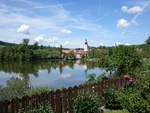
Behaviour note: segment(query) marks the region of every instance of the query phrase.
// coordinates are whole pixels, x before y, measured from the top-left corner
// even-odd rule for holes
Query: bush
[[[145,74],[141,74],[143,75],[136,77],[138,78],[135,82],[131,82],[133,83],[129,85],[129,84],[124,87],[126,88],[122,88],[124,89],[118,93],[118,97],[120,101],[123,108],[128,110],[129,112],[134,113],[150,113],[150,94],[149,96],[150,92],[150,76]]]
[[[122,109],[121,102],[120,104],[120,99],[118,97],[118,91],[114,89],[106,89],[103,94],[103,95],[105,102],[105,107],[109,109]]]
[[[74,103],[73,106],[74,104],[74,109],[75,113],[99,113],[100,102],[98,97],[94,94],[93,94],[85,93],[87,94],[83,94],[80,96],[76,98],[78,99],[75,99]]]
[[[31,96],[35,94],[47,93],[48,92],[52,90],[49,88],[33,88],[29,90],[28,90],[24,93],[27,93],[25,95]]]
[[[28,110],[25,112],[23,113],[53,113],[52,108],[50,106],[46,105],[40,105],[40,107],[36,109],[36,108]]]
[[[96,79],[97,82],[102,82],[103,80],[107,80],[108,78],[108,77],[107,73],[103,72],[103,73],[99,75]]]
[[[25,93],[29,88],[29,87],[26,80],[25,79],[21,80],[22,79],[12,77],[9,81],[8,79],[6,86],[0,86],[0,101],[3,100],[10,100],[17,97],[20,98],[25,95]]]
[[[120,96],[122,107],[123,105],[123,108],[127,109],[129,112],[134,113],[150,113],[150,106],[148,102],[148,101],[143,98],[142,97],[138,91],[134,92],[133,90],[132,92],[130,91],[126,92],[128,91],[121,93],[120,92],[119,98]]]

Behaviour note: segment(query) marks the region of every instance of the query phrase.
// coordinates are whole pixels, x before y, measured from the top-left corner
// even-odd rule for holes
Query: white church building
[[[83,55],[87,55],[87,53],[89,50],[89,46],[87,40],[85,40],[84,46],[82,50],[73,49],[63,50],[62,49],[62,54],[67,54],[71,52],[74,52],[76,56],[77,59],[80,59]]]

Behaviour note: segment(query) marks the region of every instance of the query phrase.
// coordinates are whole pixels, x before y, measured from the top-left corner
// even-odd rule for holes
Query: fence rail
[[[126,80],[122,78],[116,78],[118,79],[114,79],[106,80],[102,82],[96,83],[89,85],[81,85],[67,88],[67,89],[65,88],[61,90],[51,91],[47,93],[44,93],[36,95],[29,96],[25,96],[20,99],[16,98],[17,99],[11,99],[13,100],[9,101],[8,100],[0,102],[0,113],[21,113],[26,110],[29,108],[27,107],[33,108],[37,108],[39,104],[40,103],[47,104],[51,105],[52,108],[55,113],[73,113],[73,111],[72,104],[74,99],[82,93],[89,92],[94,92],[98,94],[98,95],[102,95],[103,90],[107,88],[121,88],[126,82]],[[102,102],[102,97],[101,100],[100,98],[101,102]]]

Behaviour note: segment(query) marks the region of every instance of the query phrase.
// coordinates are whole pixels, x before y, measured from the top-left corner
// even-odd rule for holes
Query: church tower
[[[88,52],[89,49],[87,40],[85,40],[84,49],[85,52]]]

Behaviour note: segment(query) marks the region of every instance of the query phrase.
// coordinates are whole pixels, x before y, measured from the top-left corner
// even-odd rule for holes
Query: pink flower
[[[124,75],[123,78],[128,79],[130,78],[130,75]]]
[[[130,83],[133,82],[133,79],[130,79],[129,81]]]
[[[92,86],[92,89],[96,88],[94,87],[96,86]]]

